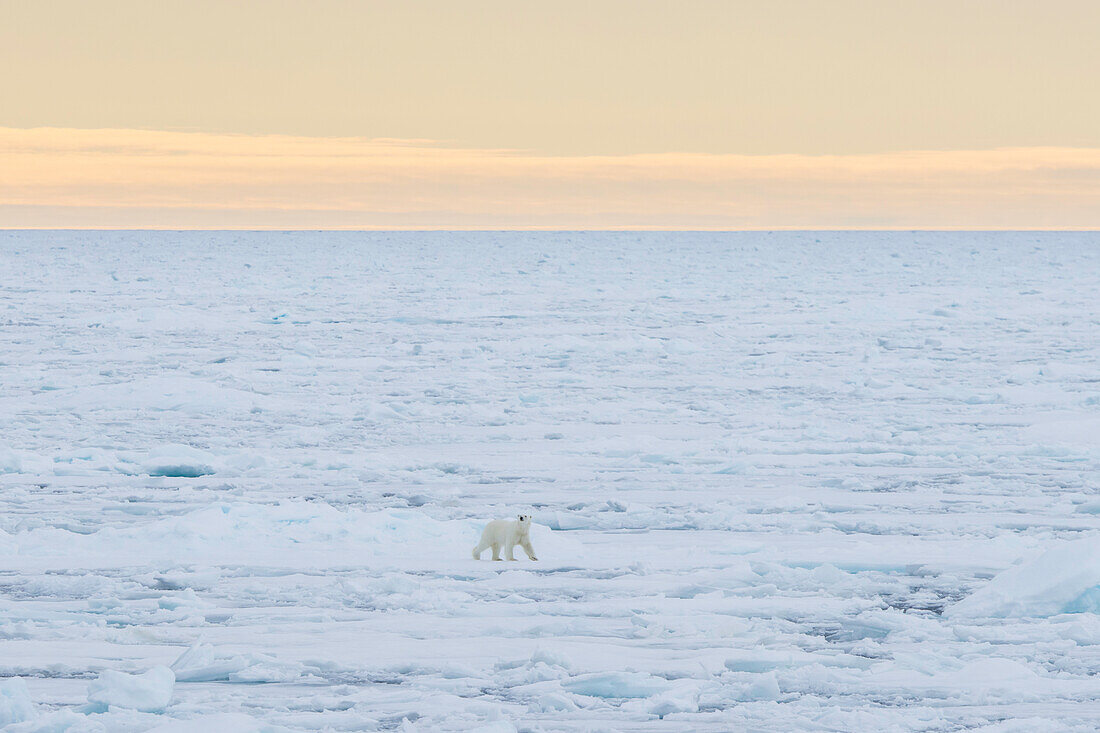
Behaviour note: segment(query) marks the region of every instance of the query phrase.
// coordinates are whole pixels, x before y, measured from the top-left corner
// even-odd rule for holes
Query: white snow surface
[[[13,232],[0,232],[0,729],[11,731],[488,731],[1097,730],[1100,717],[1100,235],[1093,233],[483,233]],[[484,521],[530,512],[539,562],[471,560]]]

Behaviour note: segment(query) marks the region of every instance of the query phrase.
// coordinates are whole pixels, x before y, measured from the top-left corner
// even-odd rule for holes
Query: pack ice
[[[149,731],[1028,730],[1096,730],[1100,723],[1100,237],[1094,233],[483,233],[5,232],[0,232],[0,722],[4,731]],[[539,562],[474,562],[469,556],[486,520],[531,514]]]

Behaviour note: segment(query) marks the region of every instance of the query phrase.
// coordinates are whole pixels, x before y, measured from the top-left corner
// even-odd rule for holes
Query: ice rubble
[[[1066,543],[1046,551],[1036,558],[1004,571],[969,596],[956,603],[945,612],[948,617],[955,619],[997,617],[1042,617],[1065,613],[1100,613],[1100,537],[1091,537]]]
[[[151,451],[140,464],[141,471],[151,476],[194,478],[214,473],[215,458],[209,453],[187,445],[173,444],[159,447]]]
[[[178,682],[205,682],[220,681],[254,683],[265,682],[288,682],[300,679],[305,671],[303,665],[280,661],[271,655],[234,652],[218,649],[211,645],[199,643],[191,647],[172,663],[171,668]]]
[[[37,716],[34,705],[29,695],[25,681],[18,677],[0,680],[0,727],[31,720]]]
[[[665,691],[670,687],[667,680],[644,673],[632,672],[609,672],[577,676],[561,686],[572,693],[603,698],[646,698]]]
[[[10,448],[0,443],[0,474],[7,473],[19,473],[22,469],[22,462],[19,456]]]
[[[88,693],[88,701],[94,705],[132,709],[143,712],[162,712],[170,703],[176,678],[171,669],[160,665],[140,674],[129,674],[112,670],[103,670],[98,678],[89,684]]]

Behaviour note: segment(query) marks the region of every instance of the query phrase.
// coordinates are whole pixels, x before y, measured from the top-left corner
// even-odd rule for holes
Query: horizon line
[[[1050,233],[1070,232],[1075,233],[1100,233],[1100,227],[929,227],[925,226],[849,227],[818,227],[796,226],[730,228],[726,227],[666,227],[660,226],[580,227],[538,226],[522,227],[405,226],[349,227],[196,227],[190,228],[168,227],[12,227],[0,225],[0,232],[253,232],[291,233],[296,232],[464,232],[503,233],[542,232],[576,233],[603,232],[733,233],[764,232],[814,232],[831,233],[854,232],[926,232],[1023,233],[1027,232]]]
[[[774,155],[666,154],[554,157],[491,149],[446,148],[398,140],[340,139],[120,130],[22,129],[0,127],[0,229],[23,229],[295,231],[784,231],[1091,231],[1100,228],[1100,148],[1047,147],[836,155]]]

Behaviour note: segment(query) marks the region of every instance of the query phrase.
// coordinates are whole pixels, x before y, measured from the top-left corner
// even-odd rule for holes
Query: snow
[[[287,729],[280,726],[267,725],[247,715],[238,713],[224,713],[220,714],[203,715],[188,719],[168,722],[150,729],[150,733],[281,733]]]
[[[0,232],[0,717],[7,731],[660,730],[1094,730],[1100,727],[1100,385],[1100,237],[1092,233],[428,233]],[[532,540],[540,561],[494,562],[469,558],[486,520],[533,514]]]

